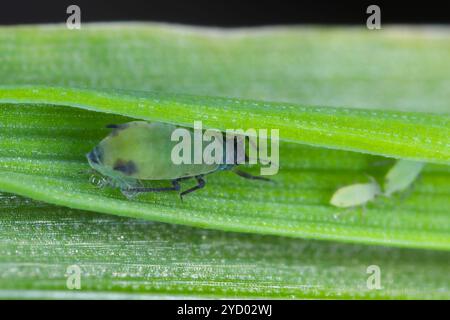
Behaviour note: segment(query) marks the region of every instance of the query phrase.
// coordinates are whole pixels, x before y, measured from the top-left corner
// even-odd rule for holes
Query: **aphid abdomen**
[[[338,207],[345,208],[354,207],[364,205],[368,202],[374,200],[376,196],[380,194],[381,192],[380,188],[377,182],[374,180],[368,183],[359,184],[355,184],[343,187],[337,190],[333,195],[329,203]]]
[[[143,180],[171,180],[184,177],[194,176],[211,172],[217,170],[218,165],[194,164],[175,164],[171,158],[172,150],[177,143],[176,141],[171,141],[172,132],[178,127],[170,124],[158,123],[149,123],[142,121],[136,121],[125,124],[128,126],[121,125],[120,129],[114,129],[115,131],[98,144],[103,148],[104,161],[104,165],[118,171],[127,176]]]

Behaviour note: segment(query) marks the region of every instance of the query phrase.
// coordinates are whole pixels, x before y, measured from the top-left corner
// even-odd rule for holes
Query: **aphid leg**
[[[122,194],[126,196],[129,199],[131,199],[140,193],[153,192],[175,191],[179,191],[180,189],[179,181],[177,180],[172,180],[172,187],[151,188],[143,187],[136,187],[122,188],[121,190]]]
[[[138,187],[126,188],[125,190],[127,191],[143,193],[144,192],[153,192],[172,191],[179,191],[180,189],[179,180],[177,179],[173,180],[172,181],[172,187],[151,188],[145,187]]]
[[[244,178],[249,179],[256,180],[260,180],[264,181],[273,182],[273,180],[264,177],[258,176],[254,176],[248,173],[237,169],[233,169],[232,171],[238,175]]]
[[[180,199],[182,200],[184,195],[188,194],[192,192],[202,188],[204,187],[206,183],[201,174],[200,176],[196,176],[195,179],[196,179],[198,184],[195,186],[191,188],[180,193]]]
[[[366,204],[364,204],[360,209],[360,219],[363,220],[364,220],[364,219],[366,216]]]
[[[365,203],[364,205],[345,208],[343,211],[336,213],[333,215],[334,219],[340,219],[350,215],[353,217],[355,217],[359,216],[359,219],[364,220],[365,220],[366,216],[366,212],[367,208]]]
[[[354,207],[347,207],[349,208],[344,208],[341,212],[334,214],[334,218],[337,219],[341,219],[339,218],[344,217],[350,214],[352,214],[354,213],[356,208]]]

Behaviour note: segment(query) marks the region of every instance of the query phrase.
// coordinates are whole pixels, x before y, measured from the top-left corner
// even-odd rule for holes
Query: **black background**
[[[222,1],[216,0],[109,0],[56,0],[52,1],[44,0],[0,0],[0,24],[51,23],[64,23],[67,17],[66,8],[71,4],[80,5],[82,22],[101,21],[153,21],[226,27],[283,24],[364,24],[367,18],[366,9],[370,4],[378,4],[381,8],[381,24],[389,23],[440,24],[450,22],[449,0],[441,1],[432,0],[422,1],[390,0],[392,1],[340,0],[329,1],[311,0],[299,1],[235,0]]]

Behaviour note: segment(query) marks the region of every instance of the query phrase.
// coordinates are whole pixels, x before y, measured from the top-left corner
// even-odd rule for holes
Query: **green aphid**
[[[384,195],[389,196],[396,192],[402,191],[408,188],[415,181],[422,170],[425,164],[426,163],[421,162],[406,160],[402,159],[397,161],[395,165],[389,170],[385,177],[384,186]]]
[[[143,121],[135,121],[118,125],[111,125],[107,127],[113,129],[111,133],[98,144],[87,156],[90,166],[104,177],[105,184],[119,189],[128,199],[142,192],[180,191],[180,181],[191,178],[196,178],[197,185],[180,193],[180,197],[196,190],[203,188],[205,184],[204,176],[220,170],[231,170],[242,177],[250,179],[271,180],[262,177],[254,176],[236,169],[236,164],[181,164],[174,164],[171,160],[171,153],[178,141],[171,141],[171,134],[177,127],[171,124],[154,122],[150,123]],[[141,180],[166,180],[171,181],[171,186],[158,188],[149,188],[142,185]],[[226,154],[224,143],[224,157]]]
[[[371,181],[367,183],[360,183],[346,186],[339,189],[334,193],[329,203],[337,207],[344,208],[348,208],[360,206],[363,206],[367,203],[374,200],[378,196],[382,194],[381,189],[379,185],[375,179],[371,178]]]
[[[330,201],[331,204],[337,207],[346,208],[364,205],[369,201],[373,201],[376,197],[381,195],[388,196],[395,192],[403,191],[409,187],[417,178],[425,164],[426,163],[406,160],[398,160],[394,166],[389,170],[385,177],[384,188],[384,192],[382,192],[380,187],[375,179],[371,178],[371,183],[355,184],[343,187],[337,190],[333,195]]]

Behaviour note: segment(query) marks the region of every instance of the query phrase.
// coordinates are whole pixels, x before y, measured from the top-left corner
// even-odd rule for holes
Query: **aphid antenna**
[[[376,179],[372,176],[366,173],[364,173],[364,175],[369,181],[367,182],[375,183],[379,185]],[[365,182],[361,182],[358,178],[354,178],[353,180],[353,184],[356,184],[363,183]],[[340,187],[343,187],[348,185],[340,185]]]
[[[256,150],[259,154],[259,149],[257,145],[255,145],[254,141],[252,141],[249,137],[245,137],[248,138],[249,144],[251,144]],[[279,163],[273,162],[275,161],[270,161],[267,159],[261,159],[264,160],[267,164],[271,163],[270,164],[274,163],[275,165],[279,166]],[[258,158],[251,158],[246,155],[246,160],[253,160],[257,162],[258,162]]]
[[[258,180],[272,183],[276,183],[277,182],[273,180],[265,177],[259,176],[255,176],[248,173],[240,170],[236,168],[233,168],[231,171],[236,174],[246,179],[253,180]]]
[[[365,174],[367,177],[369,181],[370,182],[377,185],[377,186],[379,190],[379,192],[375,195],[378,196],[383,194],[383,192],[381,186],[376,179],[372,176],[368,174]]]

